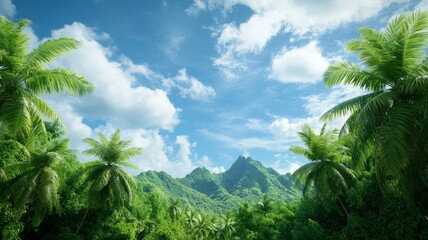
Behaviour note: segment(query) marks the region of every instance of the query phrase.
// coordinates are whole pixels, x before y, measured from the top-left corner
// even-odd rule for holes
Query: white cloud
[[[67,135],[70,139],[70,147],[80,152],[86,149],[88,147],[81,141],[85,138],[90,137],[94,137],[92,129],[87,125],[83,121],[83,116],[76,112],[76,111],[68,102],[64,101],[59,101],[54,98],[48,98],[47,102],[56,112],[65,125],[67,131]],[[82,161],[87,160],[83,155],[81,158]]]
[[[288,167],[285,169],[285,173],[290,172],[288,173],[293,173],[298,169],[302,166],[301,165],[295,162],[291,162],[293,163],[290,163]]]
[[[199,166],[202,166],[209,170],[211,172],[216,173],[220,173],[225,172],[225,168],[222,166],[214,166],[213,162],[210,160],[208,156],[202,156],[204,157],[195,163]]]
[[[218,46],[220,46],[228,50],[233,50],[236,54],[253,53],[259,53],[265,46],[270,37],[266,37],[275,35],[282,28],[281,19],[281,12],[273,11],[269,16],[264,13],[259,14],[255,14],[246,22],[239,25],[239,28],[233,23],[226,24],[222,27],[220,35],[217,41]]]
[[[298,141],[298,135],[297,133],[300,129],[303,124],[315,125],[319,125],[318,120],[316,117],[301,118],[297,118],[289,119],[285,117],[275,119],[268,127],[268,130],[278,139],[287,139],[290,141],[294,141],[292,142]]]
[[[91,29],[80,23],[74,23],[71,25],[67,25],[63,28],[52,32],[52,38],[65,37],[72,37],[80,41],[82,45],[78,50],[56,61],[55,65],[66,67],[87,78],[94,84],[96,88],[93,94],[80,98],[72,103],[75,110],[85,117],[90,117],[103,120],[124,128],[158,128],[171,130],[178,122],[178,111],[169,100],[165,91],[158,89],[153,90],[142,86],[132,87],[136,80],[132,72],[127,72],[120,63],[109,59],[111,53],[110,49],[103,47],[97,40],[97,35]]]
[[[302,97],[303,100],[305,100],[304,107],[309,116],[306,118],[293,118],[277,117],[268,127],[269,131],[278,138],[285,138],[295,142],[300,141],[297,134],[303,124],[308,124],[317,132],[321,129],[324,123],[319,120],[322,115],[333,107],[340,103],[355,97],[365,94],[366,91],[354,88],[350,86],[334,86],[330,92],[323,94],[319,94]],[[327,122],[328,128],[335,128],[340,129],[343,125],[347,117],[346,116]]]
[[[30,51],[37,47],[40,43],[38,37],[36,36],[32,27],[28,27],[24,29],[23,33],[24,33],[28,36],[29,40],[28,47],[29,48],[28,50]]]
[[[285,83],[314,83],[318,81],[322,78],[322,75],[329,65],[329,61],[323,57],[320,49],[317,45],[317,41],[312,41],[305,46],[298,48],[291,49],[289,50],[285,49],[273,58],[272,62],[270,78],[278,80]]]
[[[357,96],[362,95],[368,93],[364,90],[358,89],[351,86],[345,86],[341,85],[332,87],[331,91],[325,94],[319,94],[307,96],[302,99],[306,101],[304,107],[308,113],[312,116],[320,116],[329,110],[336,105],[346,100],[348,100]]]
[[[11,0],[0,0],[0,16],[12,17],[15,16],[16,12],[16,8],[14,4],[13,4]]]
[[[201,0],[194,0],[193,4],[186,9],[185,12],[190,15],[197,15],[201,10],[205,10],[206,6],[206,4]]]
[[[188,97],[194,100],[207,100],[213,97],[215,97],[216,93],[214,89],[210,86],[204,84],[196,78],[188,74],[185,68],[180,69],[175,77],[171,78],[166,78],[161,74],[155,72],[150,69],[147,65],[141,64],[135,64],[129,59],[123,56],[121,58],[121,63],[126,69],[126,71],[132,74],[140,74],[153,81],[161,81],[164,88],[168,92],[175,88],[179,90],[180,97],[186,98]]]
[[[176,139],[175,144],[179,145],[179,149],[177,153],[175,164],[177,165],[177,170],[186,172],[187,173],[191,171],[195,168],[191,159],[191,145],[188,139],[188,136],[177,136]]]
[[[324,124],[320,119],[321,115],[336,105],[344,101],[366,93],[365,91],[348,86],[335,86],[330,92],[323,94],[319,94],[302,97],[305,102],[303,106],[308,116],[303,118],[294,118],[271,115],[272,120],[254,119],[248,119],[244,126],[250,130],[257,131],[265,135],[261,137],[237,137],[226,134],[215,133],[207,130],[200,130],[200,133],[214,140],[225,143],[229,147],[243,151],[247,151],[251,149],[262,149],[270,151],[277,151],[281,152],[288,151],[290,145],[300,145],[301,141],[298,134],[303,124],[307,124],[311,126],[315,132],[319,132]],[[340,129],[343,125],[347,116],[333,120],[327,123],[329,129],[335,128]]]
[[[280,153],[279,156],[274,156],[278,159],[272,164],[268,166],[274,169],[281,174],[291,173],[291,174],[295,172],[296,170],[302,166],[302,165],[296,162],[290,162],[284,158]]]
[[[227,23],[221,26],[219,32],[217,42],[217,49],[220,56],[214,60],[214,65],[218,66],[220,70],[230,77],[235,77],[234,70],[241,71],[245,65],[244,61],[246,53],[256,54],[263,50],[268,42],[282,31],[289,32],[294,36],[301,37],[311,35],[318,35],[347,23],[361,21],[376,16],[381,10],[394,3],[406,1],[407,0],[363,0],[357,1],[349,0],[343,1],[329,0],[323,1],[321,5],[318,2],[308,1],[282,0],[284,1],[270,0],[259,1],[251,0],[209,0],[202,2],[202,0],[195,0],[189,9],[196,13],[199,11],[221,7],[228,11],[235,5],[240,4],[246,6],[252,10],[253,14],[247,21],[238,24],[232,23]]]
[[[417,5],[416,5],[415,9],[428,10],[428,0],[423,0]]]
[[[182,177],[201,164],[206,164],[214,171],[220,171],[222,167],[215,167],[207,160],[200,162],[192,160],[191,148],[195,145],[190,144],[187,136],[178,136],[173,146],[166,144],[165,139],[160,133],[162,129],[172,131],[179,121],[178,117],[179,109],[175,108],[167,96],[167,92],[161,89],[152,89],[142,86],[136,79],[137,74],[153,80],[163,80],[164,76],[153,71],[147,66],[143,64],[135,64],[125,56],[120,57],[120,61],[111,60],[112,50],[102,45],[99,41],[108,38],[108,34],[97,34],[91,29],[80,23],[74,23],[52,32],[52,38],[65,37],[72,37],[80,41],[82,45],[79,49],[66,56],[57,60],[52,67],[63,67],[68,68],[91,81],[96,87],[93,94],[82,97],[76,97],[68,95],[54,95],[44,97],[47,101],[58,114],[68,128],[67,136],[71,138],[71,147],[80,152],[88,148],[82,141],[85,137],[97,138],[97,133],[102,132],[109,136],[117,129],[121,129],[123,139],[131,139],[134,146],[143,148],[143,154],[129,161],[138,167],[137,171],[129,170],[134,174],[148,170],[165,171],[175,177]],[[194,98],[205,97],[213,92],[203,84],[198,85],[198,80],[188,75],[185,70],[181,70],[175,79],[178,88],[187,96]],[[85,162],[93,159],[91,157],[80,155],[80,159]],[[28,34],[38,42],[37,37],[30,30]],[[173,148],[178,145],[178,149]]]
[[[205,85],[200,81],[194,77],[187,74],[186,69],[180,69],[177,75],[173,78],[168,78],[163,80],[163,84],[168,90],[174,88],[178,89],[181,96],[185,98],[189,97],[190,98],[196,100],[207,100],[210,98],[215,96],[216,94],[215,90],[210,86]]]
[[[120,60],[120,62],[126,70],[127,73],[138,75],[136,74],[142,75],[148,79],[153,80],[163,79],[162,75],[151,70],[147,65],[141,64],[137,64],[133,63],[130,59],[124,56],[122,56]]]

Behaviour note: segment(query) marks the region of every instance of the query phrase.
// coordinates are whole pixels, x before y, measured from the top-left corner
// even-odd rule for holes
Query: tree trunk
[[[348,223],[349,221],[349,214],[343,203],[340,198],[338,198],[339,202],[347,217]]]
[[[88,206],[80,223],[76,231],[76,234],[78,234],[80,230],[83,225],[86,218],[89,210],[91,208]]]

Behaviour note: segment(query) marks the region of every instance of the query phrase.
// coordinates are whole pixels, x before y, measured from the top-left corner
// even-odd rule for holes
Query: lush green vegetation
[[[78,47],[79,43],[72,39],[48,40],[27,54],[28,38],[23,32],[29,21],[12,22],[0,17],[0,228],[2,239],[428,239],[428,145],[428,59],[425,51],[428,38],[428,12],[414,12],[393,18],[383,30],[360,29],[361,39],[348,42],[347,49],[359,55],[361,63],[339,63],[329,68],[324,76],[325,85],[348,84],[367,90],[366,94],[339,104],[323,115],[323,119],[329,120],[341,116],[348,116],[347,121],[341,130],[328,130],[325,125],[319,134],[305,124],[299,133],[304,146],[292,146],[289,150],[312,161],[293,173],[299,187],[293,188],[290,175],[283,176],[254,160],[240,157],[229,170],[221,174],[213,174],[202,168],[197,169],[183,179],[174,179],[165,173],[145,172],[134,178],[124,170],[133,166],[126,161],[140,153],[142,149],[131,147],[130,141],[122,140],[118,129],[110,138],[99,133],[99,140],[85,139],[88,149],[83,153],[95,157],[94,161],[82,165],[75,152],[69,149],[62,124],[52,109],[39,96],[56,92],[66,92],[80,95],[89,93],[94,89],[89,81],[65,69],[46,69],[46,65],[56,58]],[[296,201],[298,188],[303,190],[303,198]]]
[[[235,209],[241,204],[245,202],[256,202],[260,200],[260,196],[267,195],[275,199],[281,199],[287,202],[293,202],[301,198],[300,190],[294,187],[294,182],[290,174],[282,175],[270,168],[265,168],[260,162],[253,159],[240,156],[231,167],[230,169],[223,173],[217,174],[211,173],[206,169],[202,167],[197,168],[185,177],[180,179],[174,179],[166,173],[150,171],[142,173],[135,178],[138,180],[138,189],[142,189],[146,194],[155,191],[160,191],[169,199],[180,198],[188,205],[196,209],[209,213],[225,212]]]

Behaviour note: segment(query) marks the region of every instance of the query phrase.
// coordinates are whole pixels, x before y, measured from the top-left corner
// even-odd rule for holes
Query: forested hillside
[[[205,168],[199,167],[194,170],[183,178],[175,179],[163,172],[156,172],[152,171],[144,172],[137,176],[139,188],[142,188],[144,192],[148,193],[159,190],[166,198],[175,199],[181,199],[187,204],[198,210],[202,210],[211,213],[219,213],[233,210],[245,202],[256,202],[260,200],[261,196],[267,195],[273,199],[290,203],[299,200],[301,196],[300,190],[296,187],[290,174],[282,175],[270,168],[265,168],[259,161],[241,156],[234,163],[229,170],[219,174],[211,173]]]

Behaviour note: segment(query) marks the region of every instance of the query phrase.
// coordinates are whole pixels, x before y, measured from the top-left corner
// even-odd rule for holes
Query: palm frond
[[[408,68],[412,68],[418,64],[425,55],[425,48],[428,41],[428,13],[421,11],[414,11],[405,17],[405,21],[401,24],[402,28],[405,28],[405,38],[403,39],[404,43],[397,46],[402,47],[401,53],[402,59],[402,66],[404,69]]]
[[[27,59],[25,69],[30,69],[34,67],[37,67],[43,64],[51,63],[53,61],[58,57],[65,55],[71,51],[76,49],[80,46],[80,42],[74,39],[70,38],[60,38],[56,39],[51,39],[46,41],[42,43],[30,53],[27,55]]]
[[[293,153],[304,157],[310,160],[316,160],[312,155],[311,151],[308,149],[298,146],[291,146],[289,149],[289,151]]]
[[[116,164],[122,166],[132,169],[138,170],[139,168],[136,166],[128,162],[122,161],[121,162],[117,162]]]
[[[341,84],[348,84],[360,88],[375,91],[385,88],[385,80],[378,76],[362,69],[355,64],[343,62],[329,67],[324,74],[323,77],[324,84],[328,87]]]
[[[36,73],[32,75],[26,79],[26,87],[30,90],[36,94],[48,94],[62,92],[72,93],[81,96],[85,94],[90,93],[94,90],[94,86],[88,81],[83,77],[79,76],[73,72],[66,69],[58,68],[51,70],[43,70]]]
[[[292,174],[293,178],[300,182],[301,183],[308,181],[306,180],[308,176],[319,163],[320,162],[311,162],[313,163],[308,163],[304,165],[299,168]]]
[[[96,192],[100,191],[108,185],[110,180],[112,177],[112,169],[110,168],[103,168],[103,172],[102,170],[96,177],[92,185],[92,189],[95,193]]]
[[[364,95],[358,96],[354,98],[347,100],[335,106],[329,110],[321,116],[320,120],[325,121],[329,121],[339,117],[345,116],[350,113],[352,113],[361,109],[373,98],[377,96],[381,92],[372,92],[374,93],[369,93]]]

